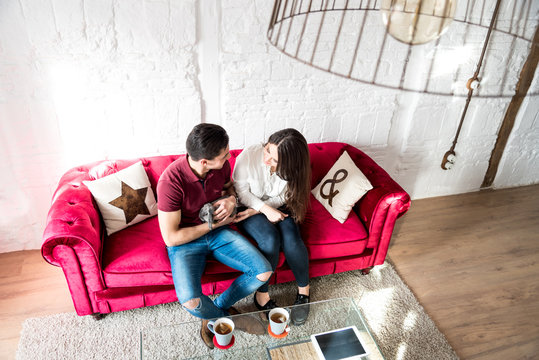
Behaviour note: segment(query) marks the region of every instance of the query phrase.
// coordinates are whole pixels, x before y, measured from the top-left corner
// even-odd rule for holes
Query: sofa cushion
[[[104,244],[102,264],[105,282],[108,287],[142,286],[153,285],[172,285],[171,269],[165,245],[160,233],[157,216],[147,220],[106,237]]]
[[[108,287],[119,287],[165,285],[173,285],[170,262],[167,253],[165,244],[161,236],[157,216],[113,234],[106,238],[104,246],[102,264],[105,282]],[[239,272],[227,266],[209,256],[204,274],[212,275]],[[280,263],[285,262],[282,258]]]
[[[312,194],[310,196],[310,205],[305,219],[300,228],[304,240],[309,251],[309,255],[310,259],[323,259],[360,254],[365,248],[368,236],[366,229],[354,211],[351,212],[347,220],[342,224],[331,216],[324,208],[322,204],[316,200]]]
[[[157,217],[154,217],[140,223],[113,234],[105,239],[102,264],[105,283],[109,287],[147,286],[156,285],[173,285],[170,264],[165,245],[161,237]],[[346,221],[342,224],[335,220],[311,194],[311,204],[301,228],[303,238],[307,245],[310,260],[327,259],[360,254],[364,251],[366,245],[367,231],[353,210]],[[215,275],[237,271],[222,264],[210,257],[205,270],[205,275]],[[282,266],[285,260],[281,252],[278,267]]]

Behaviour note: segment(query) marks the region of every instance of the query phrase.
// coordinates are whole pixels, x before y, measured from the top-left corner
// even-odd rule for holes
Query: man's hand
[[[229,216],[219,221],[218,222],[213,224],[213,229],[230,224],[235,221],[236,216]]]
[[[266,204],[260,209],[260,212],[264,214],[268,219],[271,223],[276,223],[285,219],[288,215]]]
[[[236,216],[234,221],[237,223],[238,222],[240,222],[254,215],[259,213],[259,212],[251,208],[249,208],[245,210],[238,213]]]
[[[214,203],[214,209],[215,207],[214,216],[214,221],[220,222],[227,219],[233,213],[236,206],[236,201],[234,196],[230,196],[220,200]]]

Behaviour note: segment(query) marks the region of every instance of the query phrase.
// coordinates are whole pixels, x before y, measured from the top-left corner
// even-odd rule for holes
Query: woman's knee
[[[278,253],[280,246],[281,240],[281,236],[277,228],[273,227],[262,233],[260,233],[254,236],[252,235],[261,251],[265,253]]]
[[[298,226],[292,218],[289,217],[287,218],[277,224],[283,236],[292,237],[297,237],[301,238],[301,234]]]
[[[257,244],[260,250],[266,257],[269,255],[276,255],[279,253],[280,247],[280,239],[276,236],[268,236],[263,239],[259,240],[257,240]]]

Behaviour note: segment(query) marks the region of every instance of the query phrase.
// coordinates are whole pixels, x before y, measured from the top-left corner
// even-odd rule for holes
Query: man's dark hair
[[[220,154],[228,146],[229,138],[225,130],[221,126],[214,124],[204,123],[196,125],[188,136],[186,142],[186,148],[188,153],[192,160],[197,161],[203,159],[212,160]]]

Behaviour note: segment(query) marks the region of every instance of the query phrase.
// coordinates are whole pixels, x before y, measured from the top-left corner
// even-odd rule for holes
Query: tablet
[[[341,360],[345,359],[349,360],[356,359],[361,359],[368,355],[366,348],[360,339],[359,332],[355,326],[351,326],[344,328],[338,329],[322,333],[311,335],[312,343],[318,355],[320,360]]]

